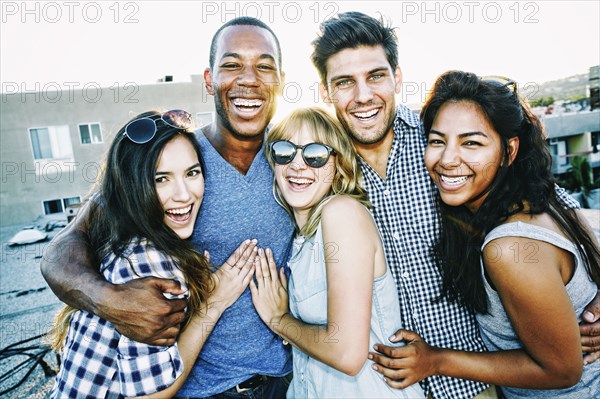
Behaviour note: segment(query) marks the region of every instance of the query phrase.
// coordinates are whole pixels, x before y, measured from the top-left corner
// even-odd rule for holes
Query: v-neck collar
[[[254,176],[258,173],[259,165],[257,165],[261,162],[261,158],[264,157],[264,145],[261,145],[252,162],[246,174],[243,174],[232,165],[221,155],[207,138],[202,130],[200,130],[200,140],[205,145],[201,146],[205,148],[209,151],[214,152],[211,156],[205,158],[216,159],[220,163],[219,168],[224,168],[230,173],[236,173],[239,178],[248,182],[252,181]]]

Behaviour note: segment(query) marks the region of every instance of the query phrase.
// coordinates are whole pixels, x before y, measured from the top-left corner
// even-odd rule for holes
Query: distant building
[[[190,82],[173,82],[170,75],[157,84],[115,86],[103,88],[94,85],[51,91],[2,93],[0,128],[1,183],[0,188],[0,226],[29,223],[39,215],[61,214],[81,201],[88,192],[95,181],[104,155],[119,128],[136,114],[153,109],[165,110],[174,109],[184,109],[195,115],[197,127],[213,122],[214,102],[204,89],[202,76],[193,75]]]
[[[561,108],[561,112],[546,112],[547,115],[541,115],[548,136],[548,140],[553,159],[553,174],[560,175],[566,173],[570,167],[570,160],[576,156],[585,156],[594,170],[600,170],[600,98],[600,66],[594,66],[589,68],[589,98],[567,103],[554,103],[555,107]]]
[[[600,65],[590,67],[589,75],[590,99],[590,105],[592,110],[600,109]]]
[[[554,174],[559,175],[566,173],[570,166],[570,160],[575,156],[587,156],[592,168],[596,169],[600,167],[600,108],[593,111],[588,110],[579,112],[567,113],[563,113],[556,115],[549,115],[542,118],[543,123],[548,137],[547,141],[549,145],[553,160],[553,166],[552,170]]]

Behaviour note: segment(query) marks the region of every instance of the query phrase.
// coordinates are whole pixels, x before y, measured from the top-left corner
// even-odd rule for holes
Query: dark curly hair
[[[459,71],[448,71],[438,78],[420,113],[425,133],[429,134],[434,120],[442,105],[448,102],[464,101],[476,104],[500,137],[504,154],[504,161],[490,186],[481,195],[488,194],[477,212],[473,214],[463,206],[454,207],[441,203],[442,231],[435,250],[442,266],[443,281],[441,294],[451,300],[459,300],[464,305],[477,312],[486,313],[488,304],[480,269],[481,246],[487,233],[511,216],[520,212],[550,215],[569,239],[576,244],[585,262],[587,271],[596,283],[600,285],[600,252],[589,231],[583,227],[574,210],[565,205],[556,192],[556,183],[551,171],[551,157],[545,141],[543,126],[524,101],[518,96],[515,83],[480,78],[476,74]],[[519,147],[515,160],[509,165],[509,155],[508,140],[514,137],[519,137]]]

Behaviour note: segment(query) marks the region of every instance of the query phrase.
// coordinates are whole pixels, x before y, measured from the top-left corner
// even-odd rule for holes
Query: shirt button
[[[415,311],[412,315],[414,320],[418,319],[417,318],[417,314]]]
[[[395,240],[399,240],[400,238],[400,234],[398,232],[394,232],[392,235]]]
[[[403,278],[406,279],[409,277],[409,273],[408,272],[404,272],[402,275]]]
[[[385,196],[389,196],[390,194],[390,190],[387,189],[383,191],[383,193]]]

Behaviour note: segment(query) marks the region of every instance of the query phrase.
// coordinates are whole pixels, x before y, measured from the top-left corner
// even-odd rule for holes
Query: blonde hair
[[[296,110],[274,126],[268,133],[265,141],[267,157],[270,165],[274,170],[275,164],[270,155],[268,145],[273,141],[289,139],[294,132],[305,129],[311,132],[315,136],[315,141],[332,147],[336,154],[334,160],[335,171],[330,191],[310,210],[307,222],[301,229],[297,229],[297,234],[308,237],[314,234],[321,219],[321,213],[323,208],[328,201],[338,195],[346,195],[355,199],[365,206],[370,207],[367,192],[361,187],[362,174],[357,159],[357,154],[349,137],[337,119],[319,107],[310,107]],[[274,176],[273,191],[276,201],[293,217],[292,208],[285,202]]]
[[[71,317],[78,309],[66,304],[55,316],[53,320],[53,326],[47,334],[45,338],[45,342],[50,345],[52,350],[58,352],[64,347],[70,321]]]

